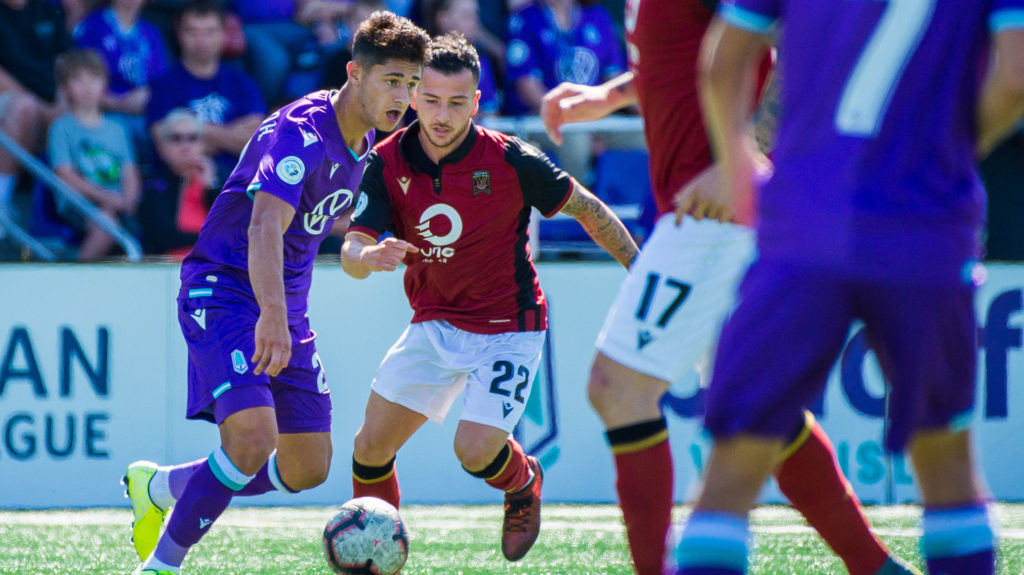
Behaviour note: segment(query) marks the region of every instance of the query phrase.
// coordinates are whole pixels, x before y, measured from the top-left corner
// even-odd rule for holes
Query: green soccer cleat
[[[162,525],[167,511],[162,510],[153,503],[149,493],[149,483],[157,471],[157,464],[149,461],[137,461],[129,465],[121,483],[126,486],[126,496],[130,499],[134,516],[132,527],[132,541],[140,560],[145,561],[153,551],[159,538]],[[153,571],[142,571],[142,573],[153,573]]]

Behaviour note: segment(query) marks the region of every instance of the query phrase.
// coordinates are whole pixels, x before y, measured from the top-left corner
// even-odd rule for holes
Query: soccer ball
[[[398,572],[406,560],[408,553],[408,534],[396,508],[383,500],[373,497],[360,497],[344,503],[334,517],[326,524],[323,534],[324,551],[328,563],[335,573],[369,575],[393,575]]]

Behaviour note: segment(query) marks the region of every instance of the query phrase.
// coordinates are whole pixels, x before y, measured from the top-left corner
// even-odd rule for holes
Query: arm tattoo
[[[577,183],[569,200],[563,207],[561,211],[575,218],[594,241],[603,248],[621,264],[628,269],[638,252],[638,248],[628,231],[619,219],[606,204]]]

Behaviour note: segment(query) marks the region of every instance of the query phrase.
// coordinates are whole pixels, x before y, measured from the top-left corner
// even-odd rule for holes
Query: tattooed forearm
[[[609,207],[582,186],[576,185],[572,195],[561,211],[575,218],[594,241],[603,248],[621,264],[628,269],[638,253],[639,249],[626,228]]]

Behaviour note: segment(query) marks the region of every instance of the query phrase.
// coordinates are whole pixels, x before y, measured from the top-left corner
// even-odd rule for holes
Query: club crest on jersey
[[[428,207],[421,215],[419,223],[415,228],[421,237],[433,246],[429,248],[421,248],[420,252],[427,264],[436,260],[443,262],[455,254],[454,248],[448,247],[460,237],[463,227],[461,218],[457,211],[450,205],[439,203]],[[442,231],[442,224],[435,218],[440,216],[447,220],[449,230],[442,235],[435,235],[434,230]]]
[[[277,163],[275,171],[278,177],[284,182],[291,185],[295,185],[302,181],[305,171],[305,166],[301,159],[295,156],[287,156]]]
[[[491,180],[489,172],[485,171],[478,171],[473,173],[472,177],[473,191],[472,195],[475,197],[480,194],[485,194],[491,197]]]
[[[323,233],[327,222],[336,218],[343,211],[352,205],[353,195],[352,191],[345,189],[339,189],[324,198],[314,207],[313,212],[305,213],[303,217],[304,228],[306,232],[312,235],[318,235]]]

